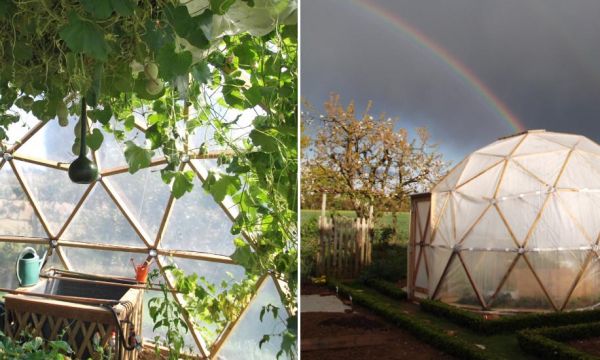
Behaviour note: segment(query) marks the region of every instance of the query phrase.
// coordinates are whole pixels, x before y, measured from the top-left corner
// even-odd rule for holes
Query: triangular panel
[[[499,140],[487,146],[476,151],[478,153],[491,155],[502,156],[506,156],[510,154],[514,150],[525,135],[521,135],[503,139]]]
[[[574,151],[570,157],[564,170],[557,184],[557,187],[571,189],[600,189],[600,156],[582,151]]]
[[[492,302],[491,307],[502,309],[519,309],[542,310],[553,310],[552,306],[538,282],[522,256],[519,256],[502,287]]]
[[[75,139],[74,128],[78,120],[72,117],[67,127],[61,127],[56,119],[49,121],[18,149],[15,153],[36,158],[41,158],[64,163],[68,163],[77,157],[73,153],[72,149]]]
[[[127,209],[137,220],[151,239],[155,239],[170,195],[170,187],[162,181],[159,171],[160,167],[155,167],[140,170],[134,174],[125,173],[103,178],[111,187]]]
[[[545,139],[534,134],[528,134],[526,138],[512,155],[516,156],[534,154],[566,150],[568,151],[568,148],[555,142]]]
[[[479,220],[474,225],[465,237],[462,243],[462,248],[488,249],[515,249],[517,246],[513,240],[508,229],[497,210],[495,206],[491,206]]]
[[[539,133],[535,135],[546,140],[555,142],[568,148],[572,148],[585,137],[577,135],[560,133],[549,133],[543,132],[545,133]]]
[[[131,260],[136,264],[140,264],[144,262],[148,256],[146,253],[135,253],[119,251],[113,251],[62,246],[60,248],[64,256],[70,264],[73,271],[88,273],[93,274],[118,276],[134,278],[135,274]],[[150,272],[157,267],[154,261],[150,267]]]
[[[568,191],[561,191],[557,193],[557,195],[561,202],[562,208],[569,214],[565,214],[565,216],[572,216],[575,222],[581,226],[589,238],[590,243],[594,243],[600,236],[600,193],[596,192],[582,192],[578,191],[574,192]]]
[[[469,272],[480,294],[487,305],[495,293],[501,282],[509,270],[512,263],[517,255],[515,252],[487,251],[462,251],[461,255],[464,261],[466,270]]]
[[[527,246],[531,248],[554,249],[560,248],[571,249],[575,249],[591,245],[581,230],[566,212],[558,199],[558,193],[552,193],[542,212],[541,216],[532,233],[528,241]]]
[[[84,242],[117,245],[146,246],[144,244],[126,218],[100,184],[96,184],[61,237],[61,239]]]
[[[87,188],[87,186],[71,182],[66,171],[58,170],[49,167],[34,165],[27,163],[14,160],[15,165],[22,176],[26,185],[49,226],[51,231],[55,234],[60,230]]]
[[[452,195],[448,197],[446,206],[443,209],[441,216],[436,224],[432,224],[436,227],[433,229],[434,233],[431,242],[433,244],[450,246],[455,243],[455,236],[454,213],[454,197]]]
[[[239,359],[241,354],[243,354],[243,358],[249,360],[272,359],[277,358],[277,354],[281,348],[282,337],[278,336],[271,336],[271,340],[265,343],[260,347],[257,345],[265,334],[280,334],[285,330],[288,316],[286,311],[280,299],[280,296],[276,286],[269,276],[265,281],[252,301],[249,306],[223,344],[217,356],[217,359],[224,360],[232,360]],[[275,319],[272,313],[266,313],[263,317],[262,321],[259,320],[261,312],[266,305],[272,305],[277,307],[279,318]],[[279,359],[289,359],[284,353]]]
[[[29,113],[17,108],[16,109],[19,114],[19,121],[15,123],[10,124],[7,129],[6,134],[7,139],[2,140],[2,144],[9,146],[11,146],[21,142],[22,138],[40,122],[40,121]]]
[[[548,294],[557,306],[561,307],[581,270],[588,251],[545,251],[543,252],[531,252],[527,254],[530,263]]]
[[[568,310],[596,306],[600,305],[600,285],[600,259],[596,253],[593,253],[592,257],[573,291],[565,308]]]
[[[503,161],[503,159],[496,156],[485,155],[485,154],[474,153],[469,156],[466,165],[462,173],[458,182],[460,184],[465,182],[490,168],[499,163]]]
[[[543,206],[545,200],[548,195],[544,191],[537,194],[534,193],[522,196],[508,198],[497,202],[498,208],[516,239],[519,244],[522,244],[535,221]]]
[[[455,214],[457,214],[455,221],[456,231],[456,242],[460,241],[471,227],[476,224],[490,205],[489,201],[480,199],[476,199],[464,196],[460,193],[456,193],[454,204],[455,204]]]
[[[600,145],[584,137],[581,137],[581,139],[577,145],[576,144],[575,149],[595,154],[600,156]]]
[[[243,279],[245,271],[241,266],[237,265],[178,258],[173,258],[161,257],[161,263],[164,265],[173,265],[182,270],[186,275],[199,274],[201,284],[203,278],[210,283],[216,284],[217,293],[221,293],[224,289],[229,288]],[[191,319],[207,346],[210,347],[218,337],[220,333],[214,324],[205,323],[197,319]],[[167,275],[171,278],[171,274],[168,270]]]
[[[159,246],[166,249],[174,249],[213,253],[223,255],[231,255],[235,249],[233,240],[236,236],[232,235],[230,231],[232,224],[223,210],[203,188],[199,180],[195,178],[192,192],[175,201],[167,227]]]
[[[452,250],[440,247],[432,247],[430,246],[425,248],[425,254],[427,258],[429,266],[429,294],[432,295],[435,289],[439,282],[448,261],[452,253]],[[453,259],[453,261],[460,261],[457,259]]]
[[[465,159],[462,161],[447,173],[445,177],[433,188],[432,192],[441,192],[450,191],[454,189],[457,184],[468,161],[468,159]]]
[[[499,179],[500,180],[503,169],[505,165],[503,161],[480,175],[458,185],[456,191],[468,196],[479,198],[485,198],[489,199],[494,197]]]
[[[499,198],[505,197],[516,196],[535,193],[537,191],[545,191],[548,187],[543,183],[542,179],[536,179],[535,174],[529,173],[522,167],[512,160],[508,162],[505,173],[499,186],[498,195]]]
[[[448,303],[475,306],[481,306],[475,291],[472,286],[469,280],[466,272],[458,256],[456,256],[450,265],[446,274],[442,280],[437,294],[436,299]]]
[[[0,235],[23,236],[44,237],[48,237],[27,196],[21,187],[12,169],[8,163],[5,163],[0,170]]]
[[[541,180],[550,186],[554,185],[558,176],[569,153],[568,149],[548,153],[531,155],[529,156],[524,156],[513,158],[513,161],[518,163]]]

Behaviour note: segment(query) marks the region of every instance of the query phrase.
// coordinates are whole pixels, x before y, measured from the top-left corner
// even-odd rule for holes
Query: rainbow
[[[379,5],[370,0],[352,0],[352,2],[373,14],[381,18],[388,24],[399,30],[404,34],[415,44],[431,53],[442,62],[450,69],[468,86],[474,90],[477,94],[487,105],[491,109],[501,118],[506,121],[511,128],[516,132],[521,132],[525,130],[525,126],[522,123],[510,110],[476,75],[449,52],[399,16],[390,12]]]

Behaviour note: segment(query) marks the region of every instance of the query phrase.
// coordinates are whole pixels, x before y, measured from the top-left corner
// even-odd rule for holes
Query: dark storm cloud
[[[578,133],[600,142],[600,20],[600,1],[526,0],[381,0],[376,3],[400,16],[450,52],[485,83],[527,127]],[[375,102],[374,110],[400,117],[399,126],[428,126],[449,157],[456,159],[512,130],[477,92],[430,51],[413,43],[406,34],[351,1],[343,0],[302,0],[302,95],[316,106],[320,106],[331,91],[339,92],[344,100],[354,99],[362,106],[370,99]]]

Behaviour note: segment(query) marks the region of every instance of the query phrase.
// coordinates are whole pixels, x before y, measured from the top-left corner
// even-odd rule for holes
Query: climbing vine
[[[250,299],[258,279],[268,274],[284,284],[281,299],[286,309],[278,309],[272,304],[265,307],[264,315],[277,317],[287,310],[286,330],[280,334],[265,334],[264,341],[281,336],[281,352],[295,357],[297,268],[297,47],[296,4],[294,0],[194,0],[183,2],[172,0],[23,0],[0,2],[0,140],[9,140],[9,128],[23,122],[17,109],[29,112],[42,121],[56,121],[65,127],[79,111],[82,97],[91,106],[88,115],[94,126],[86,137],[89,149],[96,150],[102,146],[105,134],[110,134],[123,143],[125,157],[131,173],[149,166],[153,157],[163,155],[167,162],[160,175],[177,199],[193,189],[195,174],[183,166],[192,159],[202,158],[215,149],[223,150],[214,169],[207,172],[203,186],[217,202],[230,201],[237,211],[231,231],[236,236],[233,260],[245,268],[246,278],[231,286],[220,287],[203,281],[193,274],[174,273],[176,286],[188,299],[185,312],[222,328],[237,317]],[[127,135],[141,125],[145,130],[145,143],[133,142]],[[201,312],[202,306],[210,306],[212,313]],[[75,138],[73,146],[75,154],[80,140]]]

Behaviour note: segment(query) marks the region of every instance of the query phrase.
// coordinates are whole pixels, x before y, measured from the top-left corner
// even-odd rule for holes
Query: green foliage
[[[600,336],[600,323],[596,323],[571,325],[558,327],[535,329],[528,329],[517,332],[517,337],[520,347],[527,352],[540,358],[545,359],[578,360],[585,360],[600,359],[599,357],[578,350],[562,342],[578,339],[583,339]]]
[[[315,275],[316,258],[318,251],[319,238],[318,219],[313,217],[301,223],[301,250],[301,261],[300,265],[301,269],[301,277],[302,281],[306,281],[311,276]]]
[[[188,327],[182,316],[184,310],[176,301],[172,300],[170,291],[166,285],[161,283],[161,287],[162,297],[151,298],[148,302],[148,307],[150,315],[154,323],[153,330],[162,329],[166,334],[166,338],[162,339],[159,336],[154,339],[156,345],[155,350],[157,358],[160,353],[159,345],[163,345],[168,348],[168,356],[169,360],[178,360],[185,348],[184,334],[189,331]],[[151,283],[159,278],[160,274],[157,269],[149,274],[149,283]],[[171,268],[165,267],[165,271]]]
[[[495,359],[498,358],[489,352],[485,352],[465,340],[455,337],[450,337],[440,328],[435,325],[425,323],[410,315],[405,313],[400,309],[383,302],[376,297],[362,291],[340,283],[330,283],[331,288],[337,286],[339,293],[345,296],[351,295],[353,303],[363,306],[383,317],[397,326],[408,331],[417,338],[426,339],[428,344],[460,359]]]
[[[406,278],[407,264],[407,250],[406,245],[401,245],[382,243],[372,245],[372,264],[363,271],[360,276],[361,280],[380,279],[395,282]]]
[[[68,360],[73,352],[68,343],[62,340],[47,341],[39,337],[35,337],[23,333],[21,341],[16,341],[0,332],[0,359],[28,360]]]
[[[405,300],[407,297],[407,293],[398,286],[398,284],[391,282],[379,279],[365,279],[365,285],[387,296],[396,300]]]
[[[600,310],[593,310],[547,313],[533,313],[505,316],[495,319],[486,320],[482,316],[467,310],[463,309],[435,300],[424,299],[420,301],[420,310],[439,316],[441,316],[457,324],[468,328],[479,333],[490,334],[494,334],[510,332],[521,329],[534,328],[596,322],[600,321]]]

